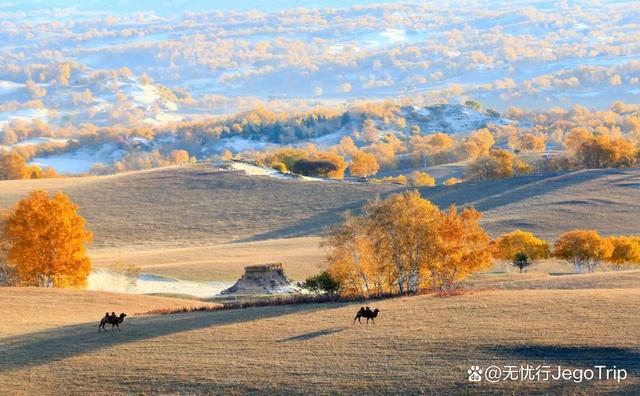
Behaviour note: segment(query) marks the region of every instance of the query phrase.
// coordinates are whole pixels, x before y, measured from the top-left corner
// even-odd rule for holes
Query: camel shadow
[[[338,308],[344,304],[306,304],[302,305],[289,305],[210,312],[198,312],[156,316],[134,317],[125,321],[121,331],[97,333],[99,318],[94,322],[67,326],[9,337],[0,339],[0,373],[43,365],[111,347],[199,329],[220,326],[324,309]]]
[[[317,331],[294,336],[284,339],[277,341],[281,343],[285,342],[304,341],[316,338],[330,335],[341,332],[347,329],[347,327],[332,327],[334,328],[329,328]]]

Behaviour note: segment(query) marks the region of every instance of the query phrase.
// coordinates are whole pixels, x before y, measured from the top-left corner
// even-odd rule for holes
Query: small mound
[[[269,264],[249,266],[245,267],[245,273],[233,286],[221,292],[220,295],[251,295],[274,294],[286,294],[299,291],[299,289],[285,274],[281,263]]]

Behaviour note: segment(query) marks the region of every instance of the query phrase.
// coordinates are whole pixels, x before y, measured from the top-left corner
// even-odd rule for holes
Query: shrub
[[[325,271],[317,275],[307,278],[302,285],[302,287],[311,291],[315,293],[322,293],[326,294],[333,295],[337,294],[340,288],[340,282],[333,278],[329,272]]]

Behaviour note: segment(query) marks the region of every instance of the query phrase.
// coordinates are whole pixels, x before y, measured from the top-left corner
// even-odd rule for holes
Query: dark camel
[[[120,316],[115,316],[117,315],[113,312],[110,314],[107,312],[103,318],[101,320],[98,330],[99,333],[101,329],[106,331],[105,325],[110,324],[112,325],[112,332],[115,326],[116,327],[120,330],[119,324],[123,323],[124,320],[127,315],[125,313],[121,313]]]
[[[355,324],[356,320],[360,323],[361,323],[361,318],[366,318],[367,320],[367,325],[370,319],[375,325],[375,320],[373,320],[377,317],[380,310],[376,308],[372,311],[369,307],[361,307],[359,311],[357,313],[353,323]]]

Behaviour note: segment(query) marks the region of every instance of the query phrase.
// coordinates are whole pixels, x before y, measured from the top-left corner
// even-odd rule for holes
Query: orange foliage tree
[[[430,187],[435,186],[435,178],[430,175],[430,174],[426,172],[414,171],[411,176],[412,184],[413,186],[418,187],[428,186]]]
[[[24,158],[17,153],[13,152],[8,152],[4,153],[0,152],[0,180],[14,180],[30,178],[31,175],[24,159]]]
[[[351,175],[356,176],[367,177],[373,175],[377,173],[379,169],[379,165],[374,155],[360,151],[354,153],[350,167],[350,171]]]
[[[518,137],[517,141],[514,148],[516,148],[522,151],[531,151],[540,153],[545,151],[546,145],[546,140],[545,136],[531,133],[526,133]]]
[[[46,168],[43,170],[37,166],[29,166],[27,165],[24,157],[18,153],[13,151],[9,152],[0,152],[0,180],[13,180],[28,179],[53,178],[58,176],[54,169]]]
[[[626,264],[640,264],[640,236],[615,236],[607,238],[612,247],[612,252],[609,261],[619,267]]]
[[[14,266],[10,265],[8,261],[8,253],[9,245],[8,240],[6,237],[6,229],[5,224],[0,216],[0,286],[16,286],[18,282],[17,274]]]
[[[446,179],[443,183],[443,185],[448,186],[456,184],[457,184],[461,181],[458,178],[453,177]]]
[[[613,251],[613,246],[606,238],[602,238],[596,231],[590,230],[574,230],[562,234],[555,244],[553,255],[558,258],[564,259],[574,266],[576,272],[581,273],[585,267],[592,273],[598,264],[609,259]]]
[[[188,152],[184,150],[172,150],[170,154],[170,159],[172,163],[180,165],[184,164],[188,162],[189,162],[190,157]]]
[[[623,138],[617,138],[613,139],[608,136],[600,136],[589,139],[581,144],[577,151],[576,155],[581,164],[588,168],[625,168],[634,166],[637,161],[638,150],[630,140]]]
[[[493,255],[497,258],[511,261],[514,266],[519,268],[520,272],[526,272],[526,268],[534,264],[535,261],[549,256],[550,252],[549,246],[547,242],[538,238],[532,233],[520,230],[516,230],[509,233],[503,234],[494,241],[493,246]]]
[[[470,163],[466,171],[465,177],[470,180],[487,180],[511,177],[517,175],[529,174],[533,171],[532,167],[506,150],[498,149],[491,151],[487,156],[483,156]]]
[[[91,264],[86,252],[86,244],[91,242],[92,234],[85,229],[85,219],[78,214],[78,207],[64,194],[60,192],[51,197],[44,191],[34,191],[26,198],[20,201],[6,217],[6,236],[9,243],[8,260],[16,268],[21,285],[45,287],[84,287],[91,269]]]
[[[363,215],[358,217],[350,215],[326,237],[324,244],[329,250],[330,274],[341,283],[343,294],[362,295],[380,294],[393,292],[401,294],[414,293],[426,287],[448,292],[455,289],[459,281],[465,278],[472,272],[490,265],[489,237],[479,225],[480,213],[472,209],[466,209],[460,212],[454,207],[444,212],[414,191],[391,195],[388,199],[370,201],[365,207]]]

